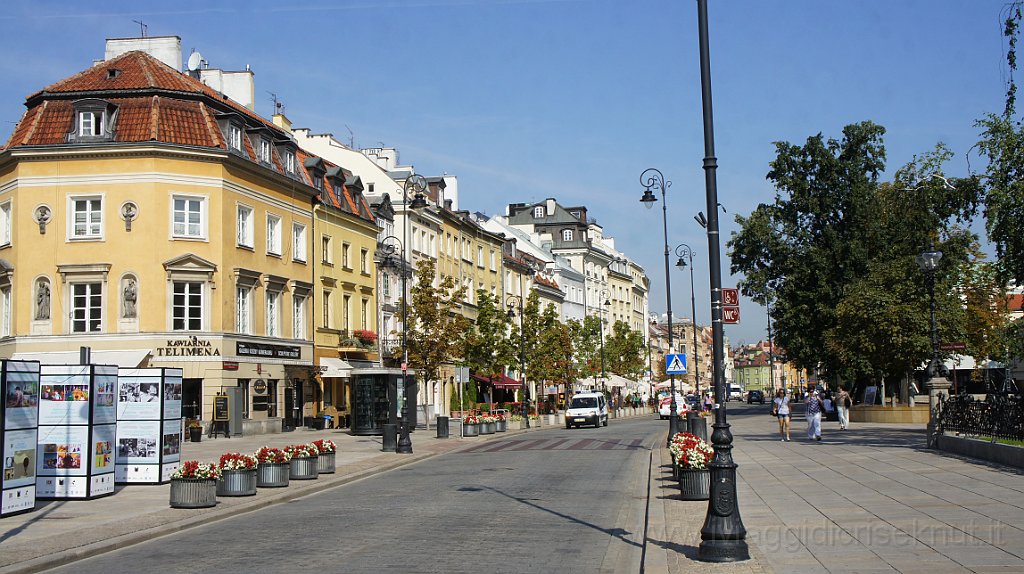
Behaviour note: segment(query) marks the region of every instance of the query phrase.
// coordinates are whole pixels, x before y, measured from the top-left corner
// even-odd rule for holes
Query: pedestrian
[[[836,406],[838,414],[840,429],[845,431],[849,425],[849,410],[852,406],[852,399],[847,391],[845,386],[842,386],[836,396]]]
[[[710,412],[712,409],[712,399],[711,394],[706,392],[704,397],[704,401],[703,410],[706,412]]]
[[[791,418],[790,411],[790,400],[785,391],[781,388],[777,390],[775,398],[773,399],[772,414],[776,416],[778,420],[780,433],[782,441],[786,442],[790,441],[790,422]]]
[[[807,423],[807,435],[809,439],[821,441],[821,418],[824,405],[817,389],[808,392],[805,407],[805,416]]]

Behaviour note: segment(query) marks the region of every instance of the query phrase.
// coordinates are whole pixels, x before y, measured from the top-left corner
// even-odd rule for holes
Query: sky
[[[563,205],[585,205],[619,249],[644,267],[651,281],[650,310],[665,313],[666,298],[661,198],[653,211],[642,208],[640,173],[655,166],[673,183],[666,193],[669,249],[684,243],[694,248],[696,317],[699,324],[710,324],[708,238],[693,216],[706,209],[696,0],[371,0],[247,1],[105,2],[7,0],[0,16],[0,131],[6,141],[23,113],[25,97],[102,59],[105,38],[139,37],[142,21],[149,36],[180,36],[185,60],[195,48],[214,68],[255,71],[257,113],[270,118],[275,94],[292,123],[361,147],[396,147],[402,161],[428,177],[445,173],[459,177],[460,208],[501,215],[508,204],[555,198]],[[814,0],[709,0],[709,34],[719,201],[727,212],[721,213],[723,286],[734,286],[740,278],[730,275],[726,241],[739,228],[733,219],[775,199],[775,189],[765,177],[779,140],[799,144],[818,133],[840,139],[843,126],[868,119],[886,128],[887,178],[908,161],[943,141],[957,155],[946,167],[946,175],[961,176],[984,165],[972,147],[978,140],[977,118],[1002,111],[1007,73],[1000,17],[1006,0],[862,0],[842,2]],[[766,310],[741,296],[741,323],[724,328],[732,345],[766,338]],[[674,317],[691,316],[689,277],[676,269],[673,253],[670,279]]]

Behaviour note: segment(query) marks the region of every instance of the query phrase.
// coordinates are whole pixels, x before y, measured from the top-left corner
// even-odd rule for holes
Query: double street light
[[[666,181],[661,171],[655,168],[648,168],[641,173],[640,180],[645,189],[643,196],[640,200],[647,209],[651,209],[657,198],[652,189],[660,190],[662,197],[663,216],[664,250],[668,336],[668,345],[670,353],[674,352],[673,343],[672,309],[671,304],[671,289],[669,251],[667,228],[667,202],[665,198],[667,188],[671,186],[671,181]],[[665,444],[671,444],[671,439],[678,431],[678,419],[676,397],[675,375],[670,373],[670,400],[669,433]]]
[[[402,283],[402,382],[403,398],[400,433],[396,448],[396,454],[413,454],[409,425],[409,405],[405,390],[407,386],[408,368],[408,298],[407,279],[412,269],[412,262],[406,249],[410,224],[410,208],[416,210],[424,208],[427,204],[424,193],[427,187],[426,178],[415,173],[407,178],[403,186],[403,206],[405,206],[403,217],[403,233],[404,241],[399,241],[395,236],[387,236],[381,241],[385,254],[385,261],[390,261],[395,251],[395,243],[402,254],[400,268]],[[410,203],[409,199],[410,193],[414,197]],[[397,386],[395,400],[397,401]]]
[[[507,315],[510,320],[516,317],[516,313],[515,308],[518,304],[518,310],[520,337],[520,370],[522,399],[521,404],[521,414],[526,424],[526,428],[530,428],[528,412],[528,392],[525,373],[525,334],[523,326],[523,320],[524,316],[523,307],[523,297],[519,295],[509,295],[506,299],[506,304],[508,311]]]
[[[694,369],[695,383],[695,392],[699,401],[701,396],[700,390],[699,361],[697,330],[695,308],[694,283],[694,268],[693,263],[694,251],[685,243],[676,247],[675,252],[678,259],[676,265],[678,269],[682,270],[689,266],[691,282],[691,312],[693,332],[693,355],[691,363]]]

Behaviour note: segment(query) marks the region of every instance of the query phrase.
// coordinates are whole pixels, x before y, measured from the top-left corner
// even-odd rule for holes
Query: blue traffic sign
[[[672,375],[677,374],[687,374],[687,367],[686,354],[666,354],[666,374]]]

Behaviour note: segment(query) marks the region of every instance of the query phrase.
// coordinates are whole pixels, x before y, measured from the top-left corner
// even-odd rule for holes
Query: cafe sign
[[[301,359],[301,351],[300,347],[294,346],[263,344],[243,342],[236,342],[236,354],[239,356],[250,356],[264,358],[297,359]]]
[[[156,357],[221,357],[220,350],[216,347],[208,340],[199,339],[198,337],[193,336],[188,338],[178,339],[171,339],[166,341],[166,346],[155,348]]]

